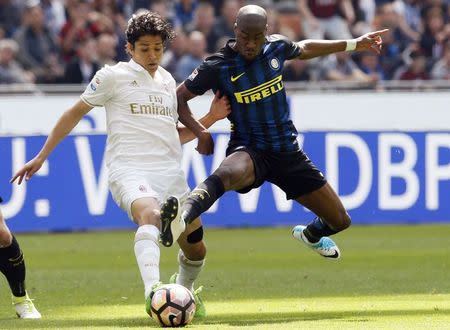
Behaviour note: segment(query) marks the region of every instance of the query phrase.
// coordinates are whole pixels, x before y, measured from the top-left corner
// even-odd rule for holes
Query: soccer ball
[[[183,286],[178,284],[167,284],[160,287],[155,291],[151,300],[151,315],[161,326],[173,327],[184,326],[192,321],[196,308],[194,298],[191,292]]]

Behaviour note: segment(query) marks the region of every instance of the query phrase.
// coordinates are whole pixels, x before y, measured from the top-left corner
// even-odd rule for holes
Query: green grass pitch
[[[343,254],[341,261],[328,260],[312,252],[291,237],[290,228],[233,229],[206,229],[206,239],[208,250],[207,264],[198,283],[204,285],[203,297],[206,303],[208,318],[194,321],[187,329],[425,329],[450,329],[450,225],[417,226],[354,226],[335,237]],[[133,231],[62,234],[37,234],[17,235],[25,253],[28,270],[27,279],[28,289],[42,315],[42,320],[16,320],[5,280],[0,280],[0,329],[145,329],[157,326],[155,322],[147,317],[144,310],[143,288],[133,252]],[[161,279],[166,280],[177,268],[175,247],[168,249],[161,247]]]

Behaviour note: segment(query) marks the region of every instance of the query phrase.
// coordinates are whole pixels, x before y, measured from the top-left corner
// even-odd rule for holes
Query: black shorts
[[[275,152],[258,150],[248,146],[236,145],[227,147],[226,156],[238,151],[243,151],[249,154],[254,164],[255,176],[255,180],[253,184],[238,191],[240,193],[246,193],[255,188],[259,187],[266,181],[273,183],[283,190],[286,194],[286,199],[294,199],[303,195],[314,191],[324,186],[327,182],[323,175],[302,150],[291,152]]]
[[[3,201],[3,200],[0,195],[0,203],[4,202]]]

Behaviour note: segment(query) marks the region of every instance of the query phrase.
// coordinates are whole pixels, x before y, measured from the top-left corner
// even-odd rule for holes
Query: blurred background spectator
[[[19,49],[18,43],[11,39],[4,39],[0,41],[0,84],[27,83],[34,82],[35,79],[33,74],[24,70],[16,60],[16,56]]]
[[[76,51],[76,56],[73,57],[71,61],[66,67],[64,75],[64,82],[72,84],[87,84],[94,76],[96,72],[100,67],[97,61],[97,47],[95,39],[84,39],[78,43]]]
[[[84,83],[96,67],[129,60],[125,50],[126,41],[124,31],[131,15],[141,8],[158,12],[176,28],[178,38],[166,45],[162,65],[172,73],[178,81],[184,80],[204,57],[222,48],[227,40],[234,37],[234,27],[235,17],[240,7],[246,4],[258,4],[268,11],[268,34],[280,33],[295,41],[310,38],[342,39],[356,37],[364,33],[378,29],[389,28],[389,32],[384,36],[384,45],[379,56],[367,53],[338,54],[323,60],[302,62],[294,61],[287,63],[284,73],[285,80],[294,81],[336,79],[343,78],[358,81],[374,81],[398,79],[442,79],[449,80],[450,0],[225,0],[206,1],[202,0],[0,0],[0,41],[6,40],[8,54],[3,61],[2,82],[22,81],[46,84],[65,82]],[[20,72],[18,79],[11,79],[10,72]],[[17,47],[13,46],[10,39],[15,39]],[[91,49],[91,53],[86,55],[84,49]]]
[[[34,73],[37,83],[54,83],[59,81],[64,70],[58,61],[58,54],[59,50],[53,35],[45,25],[45,21],[44,12],[38,0],[29,0],[26,4],[23,13],[23,25],[14,33],[14,38],[17,42],[19,46],[18,60],[25,69]]]
[[[203,60],[207,55],[207,48],[206,39],[202,32],[198,31],[194,31],[190,33],[188,39],[187,52],[182,56],[176,65],[174,75],[179,82],[187,78],[197,66],[199,66]]]

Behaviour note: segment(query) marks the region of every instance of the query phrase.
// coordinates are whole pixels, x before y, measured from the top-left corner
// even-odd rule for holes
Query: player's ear
[[[125,49],[127,54],[131,56],[132,57],[134,50],[134,48],[133,43],[132,45],[129,41],[128,43],[127,41]]]

